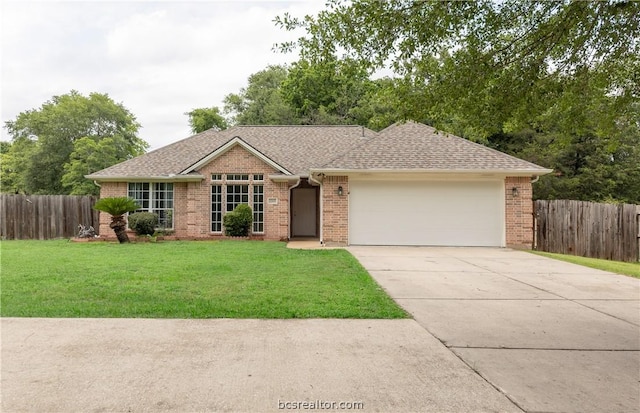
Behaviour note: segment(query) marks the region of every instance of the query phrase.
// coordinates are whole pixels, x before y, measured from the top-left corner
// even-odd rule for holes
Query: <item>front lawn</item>
[[[73,243],[66,240],[49,241],[3,241],[1,245],[1,315],[7,317],[123,317],[166,318],[403,318],[408,316],[382,290],[356,260],[346,250],[290,250],[284,243],[251,241],[135,243],[130,244],[98,243]]]
[[[613,261],[601,259],[582,257],[578,256],[561,254],[538,251],[530,251],[535,254],[568,262],[615,273],[640,278],[640,263]]]

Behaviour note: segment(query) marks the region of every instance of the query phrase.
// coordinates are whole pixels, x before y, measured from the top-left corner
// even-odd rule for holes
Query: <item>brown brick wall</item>
[[[211,174],[226,174],[233,173],[250,174],[250,181],[249,204],[252,205],[253,174],[264,174],[264,200],[264,234],[258,234],[265,239],[276,240],[283,240],[288,238],[289,215],[289,184],[285,182],[279,183],[270,181],[267,175],[277,173],[273,168],[241,147],[236,146],[197,171],[206,178],[202,182],[174,183],[174,213],[173,217],[175,235],[179,238],[220,238],[222,234],[211,233]],[[128,184],[124,182],[101,184],[101,197],[128,196]],[[113,231],[109,228],[110,218],[108,214],[100,213],[100,235],[106,238],[115,238]],[[277,204],[268,204],[268,198],[277,198]],[[223,180],[223,192],[226,184]]]
[[[324,178],[322,192],[322,232],[323,242],[328,245],[346,245],[348,242],[348,215],[349,211],[348,196],[349,190],[348,177],[344,176],[330,176]],[[343,187],[343,195],[339,197],[338,192],[339,185]]]
[[[507,247],[527,249],[531,249],[533,244],[533,213],[532,190],[531,179],[528,177],[507,177],[505,180],[505,208],[506,230],[506,243]],[[518,194],[514,197],[513,192],[513,187],[517,188]]]
[[[264,198],[264,238],[272,240],[286,239],[288,235],[289,203],[289,192],[287,183],[278,183],[270,181],[267,175],[276,173],[276,170],[240,146],[236,146],[196,171],[206,178],[200,182],[189,183],[186,189],[185,199],[186,208],[179,210],[176,205],[177,220],[186,224],[181,224],[180,231],[176,230],[176,235],[196,238],[211,237],[220,237],[221,234],[211,233],[211,174],[222,174],[224,180],[225,174],[236,173],[249,174],[250,181],[249,204],[252,205],[252,196],[253,174],[264,174]],[[278,204],[274,205],[268,203],[268,198],[276,198]],[[222,181],[223,189],[223,204],[225,201],[226,182]]]
[[[123,197],[128,195],[128,187],[127,183],[121,182],[102,182],[100,189],[100,198],[113,197]],[[99,233],[102,238],[115,239],[115,234],[109,226],[111,220],[111,216],[104,212],[100,212],[100,222]]]

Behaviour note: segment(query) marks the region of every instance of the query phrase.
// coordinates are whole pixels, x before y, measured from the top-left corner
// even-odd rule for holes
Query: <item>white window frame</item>
[[[212,233],[220,234],[224,232],[223,218],[225,214],[232,211],[236,207],[241,204],[247,204],[252,208],[253,218],[252,233],[260,234],[264,233],[264,206],[265,202],[264,193],[264,174],[231,173],[227,174],[215,173],[211,173],[211,213],[210,228]],[[235,199],[236,195],[240,195],[240,200]],[[233,200],[228,199],[230,195],[234,196]],[[240,193],[236,193],[236,189],[240,189]],[[260,192],[256,189],[258,187],[260,188]]]
[[[149,212],[157,214],[159,218],[158,228],[172,230],[174,227],[174,187],[173,183],[161,182],[129,182],[127,189],[128,196],[136,201],[140,207],[136,212]],[[170,225],[167,223],[170,219]]]
[[[252,200],[253,222],[253,233],[264,233],[264,185],[262,184],[254,183],[252,190]]]

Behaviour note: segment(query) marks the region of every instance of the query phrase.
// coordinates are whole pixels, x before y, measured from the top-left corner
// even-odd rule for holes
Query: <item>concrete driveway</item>
[[[522,411],[484,380],[413,320],[243,320],[51,319],[7,318],[1,320],[2,336],[1,396],[3,413],[14,412],[72,413],[79,412],[255,412],[281,411],[446,412],[518,412]]]
[[[541,257],[525,252],[507,249],[477,248],[349,247],[351,251],[395,300],[414,316],[415,320],[469,366],[523,410],[530,412],[640,412],[640,280]]]

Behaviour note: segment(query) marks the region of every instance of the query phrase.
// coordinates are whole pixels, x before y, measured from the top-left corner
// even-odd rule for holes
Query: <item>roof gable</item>
[[[291,175],[292,173],[282,166],[275,162],[247,143],[238,136],[232,137],[232,139],[192,165],[179,173],[182,174],[187,174],[199,169],[213,160],[227,152],[235,146],[240,146],[273,168],[287,175]]]

